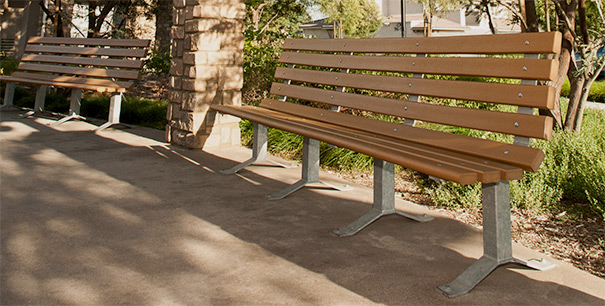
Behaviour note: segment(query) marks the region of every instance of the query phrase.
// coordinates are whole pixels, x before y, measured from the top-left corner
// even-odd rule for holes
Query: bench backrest
[[[65,82],[72,82],[90,85],[90,90],[123,92],[132,86],[134,80],[138,79],[143,65],[142,58],[146,56],[147,49],[150,44],[150,40],[124,39],[76,38],[52,37],[31,37],[28,41],[17,71],[12,74],[13,77],[19,77],[42,80],[50,80],[58,83]]]
[[[515,135],[515,145],[496,145],[491,141],[469,137],[443,137],[436,133],[433,139],[415,139],[412,130],[397,127],[397,123],[377,126],[364,118],[349,120],[351,125],[361,126],[369,132],[450,149],[517,166],[529,171],[536,171],[544,157],[542,151],[519,147],[529,145],[530,138],[550,139],[552,134],[552,118],[535,114],[535,108],[553,109],[556,89],[548,84],[556,78],[558,71],[557,55],[560,51],[561,33],[553,32],[456,37],[347,39],[287,39],[279,61],[289,67],[278,67],[274,76],[285,81],[272,84],[271,94],[281,96],[281,101],[267,99],[260,106],[328,122],[336,115],[322,110],[331,107],[333,111],[342,108],[348,113],[363,114],[376,118],[378,114],[393,116],[409,126],[417,120],[450,126]],[[285,103],[286,97],[304,100],[303,104],[316,106],[312,108]],[[504,108],[496,104],[517,106]]]

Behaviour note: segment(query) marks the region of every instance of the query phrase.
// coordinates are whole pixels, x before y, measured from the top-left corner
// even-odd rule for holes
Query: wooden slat
[[[117,78],[124,79],[131,79],[133,80],[138,79],[139,71],[95,68],[84,68],[67,66],[49,65],[39,64],[23,63],[23,62],[18,66],[20,71],[33,71],[54,73],[61,74],[69,74],[85,76]]]
[[[59,64],[82,65],[91,66],[110,67],[134,69],[140,69],[143,64],[143,60],[138,60],[99,58],[92,58],[76,56],[62,55],[50,55],[28,54],[24,54],[20,61],[27,62],[32,62],[55,63]]]
[[[337,122],[341,125],[351,127],[368,132],[440,148],[516,166],[528,171],[536,171],[544,157],[544,153],[538,149],[525,147],[488,140],[453,134],[423,129],[396,123],[388,122],[320,109],[271,99],[266,99],[261,103],[261,107],[296,115],[323,122]]]
[[[543,86],[462,81],[410,78],[392,76],[331,72],[282,67],[278,67],[275,74],[276,78],[302,82],[348,87],[353,88],[392,92],[416,95],[476,101],[552,109],[554,105],[554,99],[556,92],[555,87]]]
[[[124,57],[136,57],[140,58],[146,55],[146,49],[126,49],[104,48],[81,47],[71,46],[62,46],[40,45],[30,45],[28,44],[25,49],[25,52],[34,52],[56,54],[67,54],[103,56]]]
[[[287,39],[284,44],[284,50],[295,50],[337,52],[370,53],[395,53],[450,54],[527,54],[560,53],[562,35],[558,32],[549,32],[547,33],[531,33],[469,36],[416,38],[383,38],[361,39]]]
[[[384,160],[446,179],[465,184],[472,184],[478,181],[478,176],[476,172],[460,166],[455,166],[436,162],[425,157],[419,156],[403,151],[399,151],[386,146],[382,146],[375,143],[344,135],[328,133],[324,130],[313,128],[311,125],[305,126],[295,122],[279,119],[280,114],[276,112],[275,116],[268,116],[261,113],[261,109],[250,107],[233,107],[213,105],[212,109],[257,122],[261,124],[291,132],[346,148]]]
[[[71,83],[61,82],[56,82],[44,80],[39,80],[22,78],[14,77],[0,77],[0,80],[15,82],[27,83],[41,85],[46,85],[59,87],[80,89],[101,92],[106,92],[110,93],[117,92],[125,92],[125,88],[114,88],[110,87],[98,86],[86,84]]]
[[[16,71],[11,76],[19,78],[51,82],[72,83],[84,84],[93,86],[97,86],[128,89],[135,83],[131,81],[115,81],[107,79],[87,78],[75,77],[71,76],[59,75],[51,75],[47,74],[31,73]]]
[[[298,86],[278,83],[274,83],[270,93],[304,100],[323,103],[396,116],[408,119],[420,120],[442,124],[489,131],[528,137],[544,139],[550,139],[552,135],[552,118],[525,114],[499,112],[461,107],[455,107],[399,100],[333,91],[316,88]]]
[[[431,57],[389,56],[356,56],[340,54],[325,54],[294,52],[283,52],[280,57],[279,62],[288,64],[346,69],[391,72],[435,74],[488,77],[545,80],[556,80],[558,71],[558,61],[554,60],[518,59],[505,58]]]
[[[46,44],[69,45],[103,46],[120,47],[133,47],[146,48],[150,45],[150,40],[126,39],[113,39],[91,38],[77,38],[55,37],[30,37],[28,41],[29,44]]]
[[[523,170],[517,167],[467,155],[442,149],[405,141],[371,133],[351,127],[343,126],[338,125],[338,122],[326,122],[311,120],[307,118],[289,114],[269,112],[270,116],[286,120],[291,124],[303,124],[305,129],[314,128],[321,132],[334,134],[340,136],[345,136],[354,141],[362,140],[385,147],[420,156],[430,159],[434,162],[439,163],[448,164],[478,172],[477,173],[481,182],[496,182],[500,180],[505,180],[520,179],[523,174]],[[263,114],[268,113],[261,109],[255,111]]]

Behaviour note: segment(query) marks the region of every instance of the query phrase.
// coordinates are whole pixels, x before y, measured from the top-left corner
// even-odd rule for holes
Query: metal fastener
[[[505,150],[504,153],[504,154],[508,154],[511,152],[509,150]]]
[[[444,165],[440,163],[437,164],[438,167],[442,167]]]
[[[320,116],[324,116],[324,113],[321,113]]]
[[[407,111],[408,110],[408,106],[405,106],[404,109],[405,110]]]
[[[416,42],[416,46],[419,46],[419,42]]]
[[[278,91],[281,90],[281,87],[278,87]]]
[[[413,62],[412,65],[415,66],[416,64],[416,62]]]
[[[523,97],[523,95],[524,94],[520,93],[518,95],[519,98]]]
[[[346,46],[348,44],[344,43],[343,46]]]
[[[519,122],[515,122],[514,125],[515,127],[519,127]]]
[[[409,83],[409,87],[412,87],[412,83]]]
[[[397,131],[398,129],[399,128],[394,128],[394,131]]]
[[[339,59],[339,62],[342,63],[343,61],[343,59]]]
[[[527,71],[528,70],[527,66],[523,66],[523,71]]]
[[[334,98],[333,94],[332,96],[330,96],[331,99],[335,99]]]
[[[530,44],[529,40],[526,40],[525,43],[525,45],[529,45]]]
[[[335,77],[335,80],[338,80],[338,77]]]

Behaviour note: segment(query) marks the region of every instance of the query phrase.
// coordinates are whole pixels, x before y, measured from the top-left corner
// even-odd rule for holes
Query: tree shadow
[[[539,280],[542,274],[551,276],[566,270],[542,272],[519,271],[513,267],[498,269],[469,294],[450,300],[437,292],[435,286],[449,282],[481,255],[481,233],[453,219],[438,217],[428,223],[418,223],[398,217],[385,217],[352,238],[337,238],[330,230],[352,221],[370,208],[371,192],[366,189],[349,194],[326,190],[304,189],[281,201],[266,201],[263,195],[282,189],[287,181],[296,181],[301,170],[253,167],[236,176],[219,175],[216,170],[229,168],[234,164],[229,153],[242,161],[247,150],[230,149],[215,153],[173,147],[159,141],[137,137],[138,128],[94,134],[85,129],[73,131],[68,127],[49,127],[37,120],[2,120],[0,138],[1,219],[0,232],[2,262],[0,281],[0,304],[56,304],[75,303],[100,304],[368,304],[603,304],[603,300],[565,282],[565,277],[556,276],[555,281]],[[472,245],[471,251],[462,252],[455,245]]]

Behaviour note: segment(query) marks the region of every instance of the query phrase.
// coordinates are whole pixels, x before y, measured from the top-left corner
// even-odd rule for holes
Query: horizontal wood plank
[[[24,54],[21,61],[26,62],[53,63],[60,64],[79,65],[120,68],[135,69],[141,69],[143,65],[143,60],[114,59],[106,58],[93,58],[77,56],[61,55],[50,55],[28,54]]]
[[[98,68],[84,68],[68,66],[38,64],[26,63],[23,62],[18,66],[20,71],[31,71],[46,72],[58,74],[70,74],[83,76],[115,78],[136,80],[139,76],[139,71],[127,70],[106,69]]]
[[[413,78],[378,75],[332,72],[282,67],[278,67],[275,74],[276,78],[295,81],[355,88],[417,95],[495,103],[551,109],[553,108],[556,91],[554,87],[516,84],[509,84],[478,82]]]
[[[80,47],[74,46],[64,46],[42,45],[30,45],[28,44],[25,49],[25,52],[33,52],[53,54],[71,54],[87,56],[101,56],[124,57],[130,57],[141,58],[146,55],[146,49],[129,49],[107,48]]]
[[[464,154],[512,165],[535,173],[545,155],[541,150],[488,140],[442,132],[417,128],[397,123],[383,121],[341,113],[270,99],[266,99],[261,103],[261,107],[324,122],[338,123],[343,126],[353,127],[357,129],[376,134],[453,151]]]
[[[305,125],[288,119],[283,114],[275,113],[271,115],[262,112],[261,108],[245,107],[233,107],[213,105],[212,109],[240,117],[272,127],[291,132],[346,148],[384,160],[398,164],[411,169],[415,169],[432,175],[464,184],[472,184],[478,181],[478,176],[477,172],[461,166],[440,163],[427,157],[417,155],[404,151],[400,151],[384,145],[378,144],[375,142],[357,138],[346,135],[330,133],[323,129],[314,128],[309,124]]]
[[[363,56],[339,54],[328,54],[283,52],[280,57],[279,62],[287,64],[346,69],[391,72],[448,75],[489,77],[522,79],[553,80],[557,79],[558,61],[546,59],[521,59],[501,58],[437,57],[389,56]]]
[[[35,44],[58,45],[75,45],[98,46],[121,47],[130,47],[147,48],[150,44],[150,40],[128,39],[114,39],[92,38],[80,38],[58,37],[40,37],[30,37],[28,40],[28,44]]]
[[[84,84],[93,86],[97,86],[117,88],[128,89],[135,83],[131,81],[114,81],[109,79],[87,78],[77,77],[62,75],[54,75],[35,73],[31,73],[16,71],[10,76],[26,79],[45,81],[52,82],[73,83]]]
[[[418,38],[383,38],[361,39],[287,39],[284,44],[284,50],[299,50],[310,51],[358,53],[396,53],[419,54],[544,54],[560,53],[561,45],[561,32],[549,32],[547,33],[532,33],[466,36]]]
[[[125,92],[126,88],[119,88],[100,86],[85,84],[73,83],[61,82],[57,82],[45,80],[41,80],[21,78],[15,77],[0,77],[0,80],[14,82],[27,83],[32,84],[53,86],[67,88],[72,88],[86,90],[101,92],[101,93],[105,92],[109,93],[118,92]]]
[[[273,83],[271,93],[304,100],[323,103],[396,116],[402,118],[426,121],[435,123],[462,127],[542,139],[550,139],[552,135],[552,118],[525,114],[499,112],[461,107],[455,107],[408,101],[362,95],[315,88],[298,86],[279,83]]]

